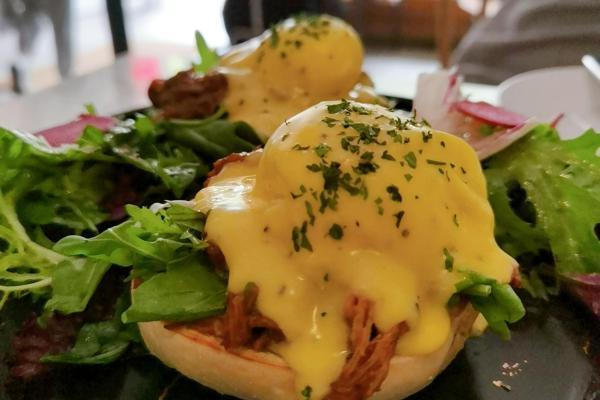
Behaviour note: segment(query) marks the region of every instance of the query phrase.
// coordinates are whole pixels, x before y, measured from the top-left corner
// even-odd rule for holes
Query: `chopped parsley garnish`
[[[325,123],[328,127],[332,127],[339,121],[333,118],[329,117],[326,117],[322,119],[321,122]]]
[[[379,215],[383,215],[384,211],[383,207],[381,205],[383,201],[380,197],[379,197],[374,200],[376,201],[374,201],[377,207],[377,210]]]
[[[303,146],[299,144],[295,144],[292,148],[292,150],[301,151],[306,150],[310,148],[310,146],[306,145],[307,146]]]
[[[341,145],[344,150],[349,151],[352,153],[357,154],[359,151],[359,146],[351,143],[352,141],[355,137],[342,137],[341,141]]]
[[[334,223],[330,228],[328,233],[332,238],[336,240],[340,240],[343,236],[344,235],[343,228],[338,224]]]
[[[405,211],[402,210],[397,213],[393,214],[396,220],[395,223],[396,228],[399,228],[401,222],[405,214]]]
[[[309,400],[311,399],[312,391],[312,387],[308,385],[304,387],[305,388],[301,391],[301,395],[302,395],[304,400]]]
[[[449,249],[445,248],[443,249],[444,259],[444,266],[446,270],[451,271],[453,270],[454,260],[454,258],[448,250]]]
[[[270,40],[270,44],[272,48],[278,47],[277,46],[279,42],[279,34],[278,34],[276,25],[272,25],[270,28],[271,35]]]
[[[292,231],[292,240],[294,249],[297,253],[302,248],[312,252],[312,246],[306,234],[308,225],[307,221],[304,221],[301,227],[294,227]]]
[[[365,175],[370,173],[374,173],[379,167],[379,165],[373,162],[369,161],[365,162],[361,160],[357,166],[353,167],[353,171],[358,174],[361,175]]]
[[[404,174],[404,176],[407,182],[410,182],[411,181],[413,177],[412,174],[408,173],[406,174]]]
[[[460,167],[461,172],[464,174],[466,174],[467,173],[465,169],[462,167]]]
[[[284,133],[286,134],[282,135],[281,140],[282,142],[286,140],[287,140],[290,135],[289,133]]]
[[[387,160],[391,161],[395,161],[395,158],[390,154],[389,154],[387,150],[384,150],[384,151],[381,156],[381,158]]]
[[[434,165],[446,165],[446,162],[436,160],[428,159],[425,161],[429,164]]]
[[[440,143],[441,147],[445,148],[446,146],[445,141],[440,141]]]
[[[375,153],[367,151],[363,153],[362,153],[360,157],[362,161],[363,160],[368,161],[372,161]]]
[[[454,214],[453,217],[453,222],[456,227],[459,227],[459,224],[457,214]]]
[[[309,221],[310,225],[314,225],[315,219],[314,213],[313,210],[312,205],[309,201],[305,201],[305,206],[307,214],[309,218]]]
[[[391,200],[396,202],[400,202],[402,201],[402,197],[397,186],[393,185],[389,185],[386,189],[387,193],[390,195]]]
[[[320,165],[316,164],[310,164],[305,167],[312,172],[318,172],[322,170],[322,167]]]
[[[412,151],[408,153],[403,157],[406,162],[409,166],[411,168],[415,169],[417,165],[417,161],[416,156]]]
[[[350,105],[350,104],[347,100],[343,99],[342,99],[340,103],[336,104],[332,104],[327,106],[327,110],[329,114],[332,114],[339,113],[342,111],[347,110]]]
[[[322,143],[320,143],[320,144],[314,147],[314,150],[318,157],[323,158],[331,149],[331,147],[326,144]]]
[[[422,139],[424,143],[426,143],[433,138],[433,135],[431,131],[427,131],[427,132],[422,131],[421,133],[422,135]]]
[[[326,282],[330,281],[329,280],[329,273],[325,273],[323,277],[323,280]]]

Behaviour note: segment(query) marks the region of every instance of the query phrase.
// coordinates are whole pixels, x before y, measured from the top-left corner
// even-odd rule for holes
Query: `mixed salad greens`
[[[561,140],[556,130],[547,125],[538,125],[526,137],[484,162],[490,201],[496,217],[496,237],[499,243],[506,251],[519,260],[522,271],[522,284],[533,296],[545,298],[551,293],[556,293],[559,285],[563,285],[581,298],[596,315],[600,317],[600,158],[597,154],[600,144],[600,134],[591,130],[572,140]]]
[[[101,127],[85,123],[87,116],[76,122],[81,128],[71,142],[51,146],[49,138],[0,128],[0,308],[12,297],[32,302],[38,307],[41,327],[53,315],[74,315],[85,312],[104,278],[113,270],[125,271],[127,284],[137,287],[130,301],[128,287],[112,300],[112,317],[83,323],[70,350],[42,357],[44,363],[104,364],[116,360],[139,338],[135,322],[160,320],[177,321],[193,320],[223,313],[226,302],[226,273],[212,267],[206,251],[208,245],[203,239],[204,215],[192,210],[186,201],[198,191],[213,161],[234,152],[250,151],[264,143],[247,123],[227,121],[224,109],[207,118],[196,120],[157,120],[146,114],[105,120]],[[522,139],[483,162],[490,198],[496,217],[496,237],[501,246],[522,263],[522,286],[534,296],[545,298],[565,285],[600,317],[600,158],[595,154],[600,145],[600,134],[589,130],[577,139],[562,141],[552,126],[538,125]],[[525,310],[510,286],[465,271],[465,279],[456,288],[482,312],[493,330],[507,338],[508,324],[522,318]],[[199,35],[196,41],[203,60],[193,68],[202,73],[214,65],[216,58]]]

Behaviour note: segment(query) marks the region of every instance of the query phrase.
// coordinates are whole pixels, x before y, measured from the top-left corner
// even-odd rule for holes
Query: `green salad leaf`
[[[129,322],[154,321],[158,320],[175,321],[195,320],[222,313],[225,309],[226,297],[226,283],[214,273],[206,259],[197,255],[191,255],[182,259],[176,259],[168,263],[166,272],[156,274],[136,288],[133,294],[132,306],[123,315],[123,322]]]
[[[104,231],[111,219],[123,217],[121,208],[125,202],[151,203],[157,199],[190,197],[198,189],[211,161],[233,152],[251,150],[263,142],[247,124],[223,120],[225,110],[221,109],[214,115],[202,120],[173,120],[156,123],[146,115],[139,114],[132,118],[125,118],[107,133],[88,125],[76,143],[54,147],[41,137],[27,133],[0,128],[0,308],[10,295],[21,296],[32,292],[50,299],[46,309],[68,313],[82,311],[109,264],[125,265],[144,264],[139,274],[152,270],[165,271],[165,263],[180,252],[182,247],[202,246],[203,242],[192,235],[182,242],[178,236],[199,228],[203,223],[176,205],[169,207],[170,218],[181,218],[181,224],[171,228],[173,232],[160,231],[156,218],[161,219],[148,210],[129,208],[135,219]],[[90,255],[90,262],[85,263],[51,249],[55,241],[70,234],[81,235],[63,240],[58,248],[66,253],[79,256]],[[92,234],[99,234],[93,241],[85,238]]]
[[[57,311],[65,314],[69,314],[84,311],[90,299],[104,275],[110,267],[109,263],[92,259],[76,258],[78,259],[71,258],[60,263],[52,270],[50,275],[52,279],[52,293],[50,299],[45,303],[45,308],[50,311]]]
[[[600,145],[600,134],[591,130],[572,140],[561,140],[555,130],[546,125],[540,125],[524,138],[487,161],[485,172],[490,191],[490,201],[496,216],[496,235],[500,245],[514,257],[519,257],[526,253],[534,253],[542,250],[551,251],[557,272],[563,275],[600,272],[600,240],[597,227],[600,222],[600,158],[595,154]]]
[[[163,205],[156,205],[149,209],[128,205],[126,209],[130,219],[91,238],[86,238],[79,236],[67,236],[56,243],[53,249],[67,256],[83,256],[85,260],[91,260],[106,265],[112,264],[124,267],[133,267],[132,277],[142,282],[133,292],[133,304],[123,315],[123,321],[132,322],[162,320],[175,321],[192,320],[220,313],[224,310],[226,297],[226,283],[211,267],[204,254],[207,243],[201,239],[204,226],[204,215],[193,210],[185,203],[170,203]],[[95,283],[90,279],[87,284],[80,279],[79,293],[85,292],[89,297],[95,290]],[[69,282],[74,279],[66,274],[61,279]],[[55,286],[70,285],[57,279]]]
[[[200,59],[200,63],[193,65],[194,70],[199,73],[205,73],[216,66],[218,62],[219,58],[216,52],[208,47],[207,43],[202,35],[199,31],[195,31],[195,36],[196,46]]]
[[[500,283],[493,279],[481,275],[472,271],[461,271],[464,277],[461,281],[456,284],[457,293],[467,296],[474,308],[482,314],[488,323],[491,330],[499,334],[502,338],[506,340],[510,338],[510,331],[507,324],[516,322],[522,318],[525,314],[525,309],[519,298],[510,285],[505,283]]]
[[[78,333],[75,344],[70,350],[60,354],[53,354],[42,357],[41,361],[49,363],[88,364],[107,364],[112,362],[119,358],[127,349],[131,342],[140,342],[141,340],[136,325],[132,324],[125,324],[121,322],[120,316],[124,309],[126,309],[129,303],[129,294],[126,293],[117,300],[115,315],[111,320],[97,322],[84,324]]]

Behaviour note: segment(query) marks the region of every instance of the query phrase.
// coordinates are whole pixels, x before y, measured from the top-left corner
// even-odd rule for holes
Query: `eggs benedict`
[[[486,185],[477,156],[465,141],[408,118],[404,119],[380,106],[344,100],[317,104],[287,120],[272,134],[264,149],[220,165],[220,170],[194,198],[195,209],[208,215],[204,234],[228,272],[228,297],[226,315],[206,321],[170,325],[162,322],[140,322],[140,331],[150,351],[185,374],[221,392],[247,399],[326,399],[403,398],[423,387],[452,360],[462,347],[479,312],[484,315],[493,329],[506,335],[506,322],[514,322],[523,315],[522,306],[508,285],[518,264],[498,247],[493,236],[493,215],[486,197]]]
[[[371,80],[361,71],[364,55],[364,51],[360,38],[354,29],[341,19],[326,15],[304,15],[290,18],[274,26],[258,37],[234,47],[220,59],[217,65],[205,74],[199,74],[192,70],[181,72],[168,81],[154,80],[149,90],[151,100],[167,117],[188,118],[201,118],[210,115],[221,105],[226,109],[231,120],[248,122],[262,137],[268,137],[282,122],[312,105],[324,100],[343,97],[369,103],[387,104],[387,100],[376,95]]]

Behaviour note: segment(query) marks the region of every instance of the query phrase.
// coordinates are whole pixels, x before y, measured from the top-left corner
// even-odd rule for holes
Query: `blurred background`
[[[128,55],[130,72],[140,83],[140,89],[153,78],[170,75],[189,66],[194,56],[194,30],[200,30],[210,46],[224,51],[231,45],[258,34],[277,20],[301,11],[330,13],[344,18],[358,30],[367,46],[365,69],[373,78],[380,91],[402,95],[407,84],[414,81],[419,73],[456,65],[470,82],[496,84],[516,73],[549,66],[578,64],[582,54],[600,51],[600,0],[309,0],[305,1],[249,0],[242,1],[220,0],[187,1],[183,0],[0,0],[0,102],[9,101],[22,94],[30,94],[58,84],[65,80],[98,71],[113,64],[120,55]]]

